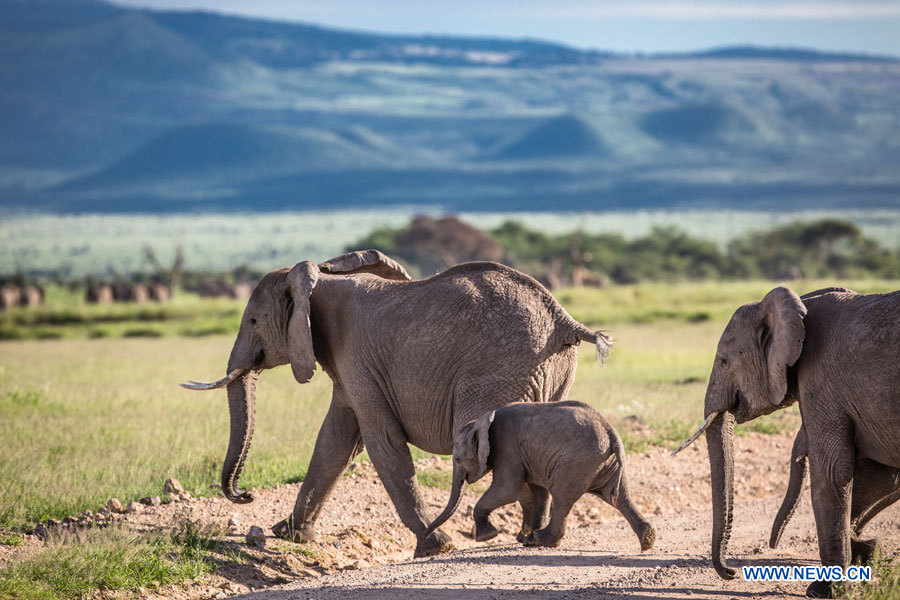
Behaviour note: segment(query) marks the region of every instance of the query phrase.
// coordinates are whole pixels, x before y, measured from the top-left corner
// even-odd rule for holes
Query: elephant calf
[[[586,404],[573,401],[547,403],[514,403],[490,412],[464,426],[455,437],[453,451],[453,480],[450,500],[444,511],[429,527],[429,533],[441,526],[458,507],[462,482],[474,483],[489,470],[493,469],[493,482],[474,507],[476,541],[487,541],[499,533],[490,523],[489,514],[497,508],[515,501],[524,485],[528,485],[532,495],[531,533],[522,531],[518,539],[526,545],[556,547],[564,534],[566,518],[575,502],[585,493],[593,493],[620,511],[638,536],[642,551],[650,550],[655,540],[655,530],[636,509],[629,496],[624,463],[624,449],[619,435],[600,413]],[[545,523],[548,505],[552,495],[549,523]]]

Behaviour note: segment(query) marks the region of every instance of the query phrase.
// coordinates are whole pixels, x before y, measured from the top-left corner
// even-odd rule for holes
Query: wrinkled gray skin
[[[418,490],[408,442],[428,452],[450,454],[454,433],[469,421],[490,410],[516,401],[543,402],[564,399],[573,380],[579,343],[583,340],[608,345],[608,339],[575,322],[546,290],[532,278],[500,264],[481,262],[461,264],[427,280],[411,281],[402,266],[379,252],[371,250],[345,254],[320,265],[307,261],[265,275],[249,299],[226,371],[240,370],[245,374],[228,385],[231,431],[222,477],[223,493],[234,502],[250,502],[253,496],[236,488],[251,440],[256,379],[262,370],[289,363],[298,383],[310,381],[317,361],[333,382],[333,396],[291,516],[273,527],[275,535],[296,541],[315,539],[315,522],[334,483],[364,445],[404,524],[417,536],[416,557],[451,549],[449,537],[440,530],[425,536],[429,516]],[[531,498],[523,492],[524,513]]]
[[[851,533],[850,543],[851,551],[851,562],[858,564],[869,564],[877,544],[877,539],[864,540],[859,537],[866,524],[880,512],[900,498],[900,482],[888,480],[884,488],[876,489],[855,485],[852,492],[850,521]],[[791,456],[789,485],[781,506],[774,521],[769,544],[771,548],[776,548],[788,522],[796,510],[808,471],[808,452],[805,431],[801,428],[795,439]],[[867,459],[858,459],[854,465],[854,481],[868,477],[870,466]],[[871,492],[862,497],[861,492]]]
[[[721,337],[706,394],[705,416],[719,412],[707,430],[713,501],[712,560],[716,570],[724,579],[733,579],[736,571],[726,566],[724,558],[731,527],[733,496],[733,426],[798,402],[808,443],[812,498],[822,565],[847,567],[851,560],[851,498],[868,499],[897,484],[900,450],[900,292],[865,295],[839,289],[822,290],[800,297],[783,286],[771,290],[760,302],[739,307]],[[827,582],[813,582],[806,591],[809,596],[828,597],[833,591]]]
[[[499,533],[490,522],[490,513],[497,508],[516,501],[524,484],[532,493],[531,532],[518,538],[527,546],[557,546],[565,532],[565,520],[575,502],[586,492],[596,495],[621,512],[638,537],[642,551],[650,549],[655,541],[655,530],[640,514],[630,499],[625,470],[623,445],[617,433],[599,412],[581,402],[565,401],[548,404],[518,403],[509,405],[486,414],[464,426],[456,436],[453,449],[453,480],[450,498],[444,511],[429,527],[429,532],[441,526],[458,507],[463,482],[474,483],[489,471],[493,471],[493,482],[474,507],[475,537],[479,542],[491,539]],[[552,503],[548,522],[546,516],[551,497]]]

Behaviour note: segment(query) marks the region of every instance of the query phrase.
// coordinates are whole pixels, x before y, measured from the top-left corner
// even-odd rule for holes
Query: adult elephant
[[[724,579],[734,579],[736,571],[725,564],[724,556],[731,529],[733,494],[733,426],[798,402],[808,443],[812,498],[822,565],[847,567],[851,560],[851,497],[867,497],[897,485],[900,462],[900,292],[861,295],[842,288],[828,288],[801,297],[786,287],[776,287],[758,303],[746,304],[737,310],[721,336],[705,396],[705,423],[684,446],[706,429],[711,475],[713,514],[712,559],[717,573]],[[826,598],[833,592],[830,583],[818,580],[808,587],[807,595]],[[855,465],[862,461],[866,465],[865,477],[855,477]]]
[[[463,263],[426,280],[412,281],[401,264],[375,250],[348,253],[319,265],[309,261],[266,274],[250,297],[228,362],[226,378],[212,384],[193,384],[195,390],[227,386],[231,423],[230,439],[221,479],[225,496],[237,503],[252,502],[252,494],[236,488],[252,435],[255,385],[261,370],[289,363],[298,383],[310,381],[317,361],[333,381],[332,403],[318,435],[311,461],[291,515],[273,527],[275,535],[296,541],[315,539],[315,523],[325,500],[340,475],[364,445],[404,524],[417,536],[416,557],[450,549],[450,538],[440,530],[425,536],[430,519],[418,490],[408,442],[428,452],[450,454],[455,433],[466,423],[492,410],[516,401],[557,401],[565,398],[573,380],[580,340],[596,343],[598,354],[605,359],[611,339],[591,331],[571,318],[546,289],[529,276],[494,262]],[[527,489],[522,494],[523,513],[530,513]]]
[[[875,539],[861,539],[862,530],[878,513],[900,499],[900,480],[882,478],[885,486],[881,488],[855,485],[852,491],[850,519],[851,539],[850,537],[851,562],[861,564],[869,564],[877,544]],[[808,448],[805,430],[801,427],[795,438],[791,454],[789,483],[783,500],[773,524],[769,544],[771,548],[776,548],[789,521],[795,512],[808,472]],[[856,458],[854,465],[854,482],[869,478],[871,467],[867,458]]]
[[[0,288],[0,310],[3,310],[13,308],[19,305],[22,293],[22,289],[18,286],[12,285],[2,285]]]

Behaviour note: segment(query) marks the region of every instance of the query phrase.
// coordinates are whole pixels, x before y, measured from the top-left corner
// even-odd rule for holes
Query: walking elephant
[[[868,486],[861,489],[859,485],[855,486],[852,491],[850,519],[851,538],[850,536],[851,562],[859,564],[867,564],[871,559],[877,544],[875,539],[861,540],[861,533],[866,524],[880,512],[900,498],[900,483],[895,480],[886,480],[884,489],[872,489]],[[789,484],[780,508],[773,523],[769,544],[771,548],[776,548],[789,521],[795,512],[808,472],[808,452],[805,432],[802,427],[795,438],[791,455]],[[854,469],[854,481],[867,478],[869,474],[868,458],[855,460]]]
[[[556,547],[565,533],[567,516],[578,499],[588,492],[603,500],[622,514],[638,537],[642,552],[652,548],[656,536],[654,528],[641,514],[632,500],[626,475],[624,446],[617,432],[600,413],[586,404],[574,400],[542,404],[528,403],[511,404],[490,412],[464,426],[455,437],[453,452],[453,477],[450,497],[444,511],[429,527],[429,533],[447,521],[458,507],[463,482],[475,483],[489,471],[493,472],[492,484],[474,506],[475,540],[485,541],[497,536],[499,531],[489,522],[492,511],[516,500],[524,484],[532,495],[531,533],[518,540],[526,545]],[[548,520],[546,515],[553,501]]]
[[[230,438],[222,475],[223,493],[237,503],[253,501],[251,493],[236,488],[252,436],[255,387],[260,371],[289,363],[298,383],[310,381],[317,361],[333,382],[332,403],[319,432],[311,461],[291,515],[273,527],[275,535],[296,541],[315,539],[315,522],[338,477],[364,445],[404,524],[417,536],[416,557],[451,549],[449,537],[441,530],[425,535],[429,518],[417,487],[408,442],[428,452],[450,454],[455,433],[466,423],[491,410],[518,401],[544,402],[564,399],[573,381],[580,341],[596,343],[598,356],[605,359],[611,340],[573,320],[543,286],[526,275],[502,265],[488,262],[462,263],[426,280],[412,281],[401,264],[375,250],[348,253],[318,265],[308,260],[267,274],[250,296],[228,363],[226,377],[212,384],[194,383],[187,387],[206,389],[227,386],[231,423]],[[522,492],[523,513],[530,512],[528,488]]]
[[[786,287],[776,287],[759,302],[745,305],[736,310],[720,339],[705,398],[705,423],[682,447],[706,430],[711,474],[713,514],[712,562],[721,578],[733,579],[736,571],[726,565],[724,557],[730,533],[733,497],[733,428],[735,422],[742,423],[798,402],[806,435],[811,481],[812,499],[822,565],[846,568],[851,562],[851,531],[852,499],[884,498],[898,485],[900,469],[900,292],[861,295],[842,288],[828,288],[801,297]],[[807,595],[828,598],[833,591],[830,583],[820,580],[809,585]]]

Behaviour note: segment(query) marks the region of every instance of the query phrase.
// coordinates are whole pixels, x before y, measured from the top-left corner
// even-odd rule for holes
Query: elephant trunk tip
[[[714,563],[714,567],[718,575],[724,580],[732,580],[736,578],[737,571],[733,568],[729,567],[723,563],[721,564]]]
[[[236,490],[229,490],[225,492],[226,498],[232,502],[238,504],[245,504],[253,502],[254,500],[253,494],[251,492],[247,491],[240,492]]]

